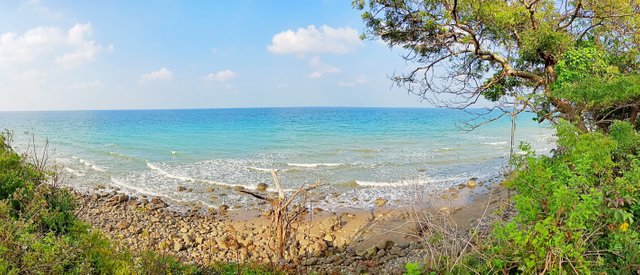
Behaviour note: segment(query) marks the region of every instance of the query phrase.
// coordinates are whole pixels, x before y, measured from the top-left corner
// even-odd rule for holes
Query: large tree
[[[416,65],[411,70],[391,77],[395,83],[439,106],[465,108],[474,104],[482,97],[499,103],[508,98],[520,108],[537,112],[540,120],[556,121],[559,117],[571,121],[584,131],[606,127],[612,119],[625,119],[635,123],[640,105],[640,78],[636,77],[640,67],[640,0],[578,0],[570,1],[522,0],[354,0],[354,7],[363,11],[362,17],[367,27],[363,38],[380,39],[391,47],[398,46],[407,49],[402,57]]]

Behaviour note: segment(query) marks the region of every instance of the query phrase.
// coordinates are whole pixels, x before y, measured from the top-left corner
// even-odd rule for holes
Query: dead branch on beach
[[[285,259],[284,257],[286,248],[290,238],[292,235],[291,229],[292,223],[298,221],[306,208],[291,209],[290,206],[295,199],[301,195],[306,194],[310,191],[315,189],[324,185],[318,181],[311,185],[301,187],[289,196],[286,195],[282,187],[276,170],[271,170],[273,181],[278,194],[278,197],[271,197],[257,193],[256,192],[244,189],[239,190],[239,192],[252,196],[255,198],[268,202],[271,206],[272,210],[271,221],[271,228],[275,231],[274,234],[275,248],[273,248],[279,260]]]

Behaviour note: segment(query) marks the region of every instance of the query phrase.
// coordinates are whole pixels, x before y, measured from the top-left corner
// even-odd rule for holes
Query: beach
[[[318,272],[322,274],[360,273],[365,272],[392,274],[402,274],[407,261],[423,261],[429,254],[417,228],[420,223],[419,216],[444,217],[451,222],[450,233],[462,239],[466,238],[470,229],[475,228],[481,234],[486,233],[491,222],[501,218],[492,213],[497,209],[506,205],[506,191],[499,183],[474,185],[470,182],[469,186],[460,186],[412,203],[412,207],[378,205],[370,210],[346,209],[331,211],[320,208],[311,208],[295,223],[285,255],[286,262],[279,261],[275,256],[274,244],[269,206],[264,204],[260,207],[239,209],[190,207],[170,205],[158,197],[134,197],[106,187],[97,189],[90,193],[77,193],[82,203],[78,216],[123,246],[137,251],[150,250],[163,254],[174,255],[183,261],[203,265],[225,262],[269,264],[279,263],[302,272]]]

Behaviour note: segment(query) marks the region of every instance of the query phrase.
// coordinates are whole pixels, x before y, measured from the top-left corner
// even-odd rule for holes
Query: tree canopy
[[[397,46],[406,49],[404,58],[415,63],[415,67],[406,72],[393,76],[394,82],[438,106],[465,108],[474,104],[482,97],[497,103],[507,102],[537,113],[540,121],[563,118],[573,122],[582,130],[606,129],[612,119],[625,119],[635,124],[640,104],[640,31],[640,0],[578,0],[570,1],[522,0],[354,0],[354,7],[363,11],[362,18],[367,26],[362,38],[379,39],[391,47]]]

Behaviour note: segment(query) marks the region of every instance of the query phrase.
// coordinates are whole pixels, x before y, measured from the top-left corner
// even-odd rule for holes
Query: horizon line
[[[21,112],[80,112],[103,111],[167,111],[190,110],[214,110],[237,109],[284,109],[307,108],[347,108],[358,109],[356,108],[364,109],[368,108],[375,109],[450,109],[454,110],[455,108],[440,107],[432,106],[405,106],[407,107],[399,106],[257,106],[253,107],[200,107],[188,108],[190,107],[182,108],[135,108],[127,109],[129,108],[115,109],[58,109],[26,110],[0,110],[0,113]],[[468,109],[481,109],[484,107],[477,107],[475,108],[465,108]]]

